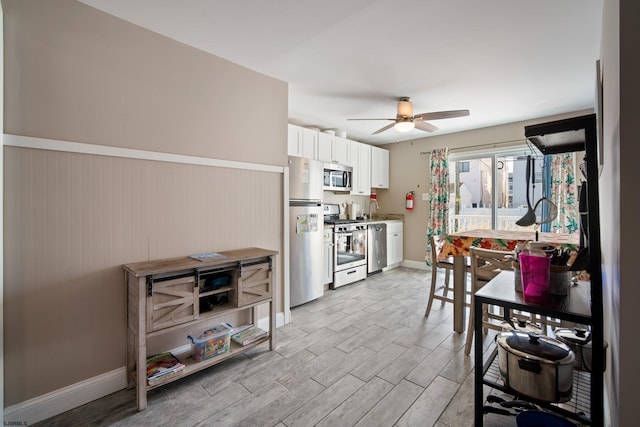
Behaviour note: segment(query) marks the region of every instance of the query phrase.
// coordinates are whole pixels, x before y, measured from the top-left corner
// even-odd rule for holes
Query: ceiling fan
[[[409,97],[399,97],[398,101],[396,118],[364,119],[347,119],[350,120],[389,120],[394,122],[375,131],[372,135],[376,135],[393,127],[400,132],[407,132],[415,128],[423,131],[432,132],[439,128],[423,120],[431,120],[461,117],[470,115],[469,110],[454,110],[424,113],[413,115],[413,107]]]

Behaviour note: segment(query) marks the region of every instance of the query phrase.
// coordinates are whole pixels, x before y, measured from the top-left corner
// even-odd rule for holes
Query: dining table
[[[466,274],[466,257],[470,255],[470,248],[473,246],[487,249],[509,251],[514,251],[518,244],[525,244],[529,242],[540,242],[559,247],[568,248],[575,254],[579,248],[579,233],[564,233],[529,231],[511,230],[472,229],[448,234],[444,240],[437,255],[439,260],[444,260],[453,256],[454,283],[453,287],[454,313],[453,317],[454,331],[460,333],[464,332],[466,323],[465,304]]]

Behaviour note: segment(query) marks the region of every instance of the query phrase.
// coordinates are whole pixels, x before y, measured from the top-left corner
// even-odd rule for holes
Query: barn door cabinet
[[[592,359],[592,372],[574,371],[573,395],[570,402],[559,404],[534,403],[577,421],[582,425],[604,426],[603,384],[605,365],[605,352],[603,338],[603,306],[598,182],[599,168],[595,114],[565,119],[525,127],[525,136],[544,155],[581,151],[585,152],[586,183],[587,213],[586,223],[580,225],[588,239],[581,238],[580,246],[588,249],[590,281],[571,288],[568,296],[543,306],[524,302],[521,295],[513,290],[513,272],[503,272],[474,295],[475,337],[482,337],[482,304],[496,305],[508,309],[515,309],[560,319],[591,327]],[[484,387],[488,386],[527,399],[500,383],[495,351],[491,351],[487,359],[483,359],[482,339],[475,338],[475,426],[481,427],[483,422]]]
[[[135,263],[124,265],[127,297],[127,370],[130,387],[136,386],[138,411],[147,407],[147,391],[168,383],[221,362],[233,356],[268,341],[270,350],[275,349],[275,325],[276,313],[274,293],[275,256],[278,252],[257,248],[249,248],[224,252],[215,257],[209,257],[202,261],[189,257],[183,257]],[[210,328],[225,321],[225,316],[242,311],[248,311],[253,325],[257,322],[257,306],[269,303],[269,335],[249,345],[241,346],[232,342],[229,351],[202,361],[195,361],[188,351],[182,354],[174,354],[186,365],[183,373],[149,387],[146,377],[146,361],[150,342],[168,335],[183,334],[186,342],[186,336]]]

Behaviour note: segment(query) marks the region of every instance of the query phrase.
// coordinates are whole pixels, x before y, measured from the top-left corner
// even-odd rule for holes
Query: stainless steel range
[[[331,288],[333,289],[356,281],[365,279],[367,275],[367,226],[360,221],[344,219],[339,219],[339,205],[324,205],[324,220],[325,224],[334,224],[334,279]]]

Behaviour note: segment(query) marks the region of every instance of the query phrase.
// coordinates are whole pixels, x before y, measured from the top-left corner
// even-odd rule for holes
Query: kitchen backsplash
[[[336,194],[326,190],[323,194],[323,203],[338,204],[341,208],[341,215],[344,215],[348,213],[345,209],[350,203],[357,204],[361,212],[367,215],[367,218],[382,220],[404,220],[404,214],[385,213],[384,206],[379,202],[380,209],[376,209],[376,205],[374,201],[371,201],[369,196],[358,196],[346,194]]]
[[[376,213],[371,219],[378,220],[390,221],[391,220],[399,220],[403,221],[405,216],[404,214],[381,213]]]

